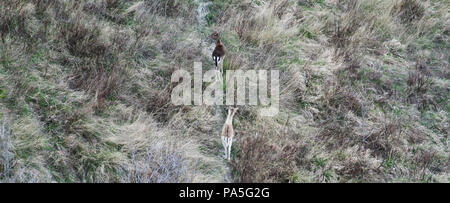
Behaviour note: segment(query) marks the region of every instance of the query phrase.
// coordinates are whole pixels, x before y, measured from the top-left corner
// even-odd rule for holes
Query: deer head
[[[210,35],[207,37],[217,41],[218,39],[219,41],[220,35],[217,31],[215,31]]]
[[[232,120],[235,114],[238,109],[238,107],[230,107],[228,110],[227,122],[232,122]]]

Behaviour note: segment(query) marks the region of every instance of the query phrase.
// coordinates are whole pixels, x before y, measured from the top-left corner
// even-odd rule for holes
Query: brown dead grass
[[[280,113],[272,118],[259,117],[259,106],[241,106],[235,120],[236,135],[231,166],[237,182],[448,182],[448,70],[448,3],[410,0],[384,1],[246,1],[216,2],[210,8],[209,25],[201,28],[196,20],[195,1],[124,1],[120,0],[80,1],[7,1],[0,2],[0,110],[0,117],[11,129],[11,147],[1,153],[0,173],[7,166],[12,166],[7,180],[0,175],[1,181],[20,182],[221,182],[227,169],[219,158],[221,146],[216,130],[218,125],[216,108],[201,106],[180,107],[170,105],[170,93],[175,84],[170,83],[171,74],[180,67],[191,72],[193,61],[201,61],[205,70],[211,65],[210,56],[203,53],[206,46],[205,33],[214,30],[220,31],[228,52],[224,62],[225,69],[280,69],[281,89]],[[13,154],[6,165],[4,154]]]

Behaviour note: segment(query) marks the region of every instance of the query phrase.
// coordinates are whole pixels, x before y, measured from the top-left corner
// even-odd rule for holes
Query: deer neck
[[[232,124],[233,116],[234,116],[234,112],[232,112],[228,114],[227,118],[225,123],[230,124]]]

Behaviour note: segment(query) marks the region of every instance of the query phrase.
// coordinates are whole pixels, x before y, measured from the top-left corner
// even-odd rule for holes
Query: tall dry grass
[[[212,66],[206,38],[210,31],[219,31],[227,48],[224,69],[280,69],[281,98],[279,115],[271,118],[259,117],[258,106],[242,106],[235,118],[236,140],[232,152],[234,161],[230,163],[235,181],[246,182],[448,182],[448,12],[448,3],[441,1],[398,0],[394,1],[355,0],[299,1],[214,1],[208,8],[206,28],[197,23],[196,1],[124,1],[120,0],[46,1],[42,0],[24,1],[5,0],[0,3],[0,118],[11,130],[2,130],[0,176],[2,182],[222,182],[228,164],[217,158],[221,152],[215,108],[203,106],[174,106],[170,104],[170,93],[175,84],[169,83],[172,72],[182,68],[192,73],[192,61],[201,61],[205,70]]]

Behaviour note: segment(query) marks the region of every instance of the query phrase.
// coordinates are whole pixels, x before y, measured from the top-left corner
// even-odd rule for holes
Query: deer
[[[223,60],[225,56],[225,46],[221,43],[220,38],[220,34],[216,31],[214,31],[208,38],[215,40],[215,49],[213,50],[212,57],[216,70],[219,70],[222,76],[223,70],[223,63],[220,62],[223,61]],[[220,65],[221,67],[218,66]]]
[[[238,109],[238,108],[231,107],[228,109],[228,113],[227,118],[222,129],[222,133],[221,136],[222,142],[225,152],[225,157],[223,158],[230,160],[230,158],[232,142],[234,135],[234,130],[232,125],[233,117]]]

